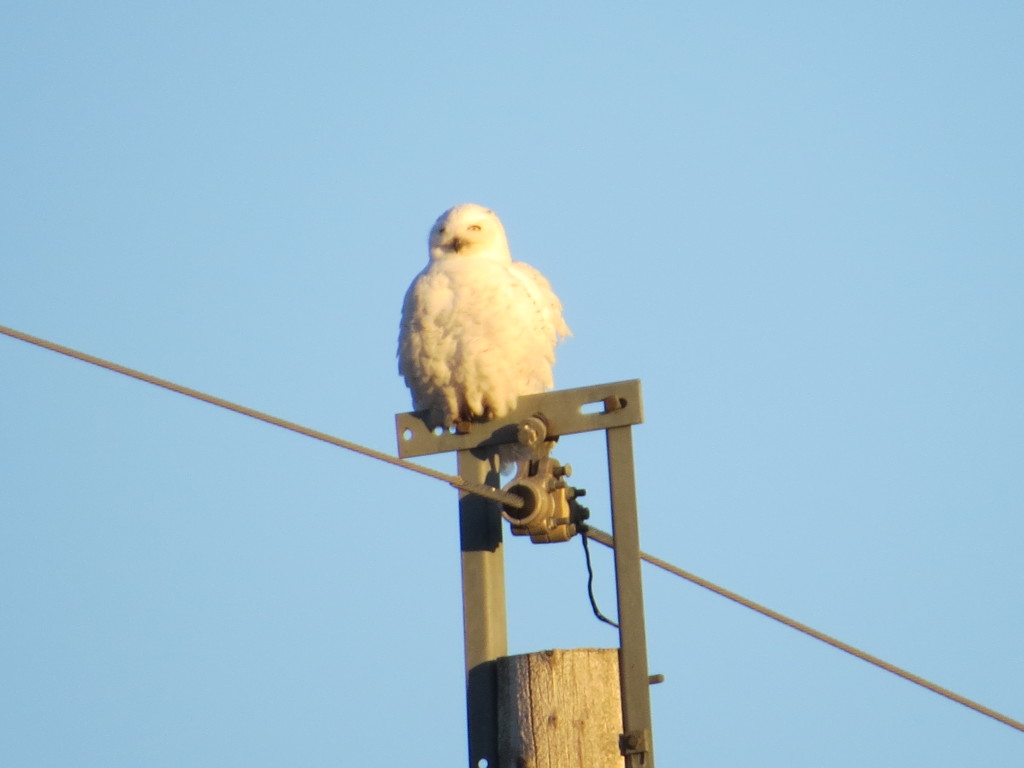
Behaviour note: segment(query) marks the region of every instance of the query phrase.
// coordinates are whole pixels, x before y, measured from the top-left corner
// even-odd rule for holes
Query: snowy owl
[[[517,405],[518,396],[540,392],[553,387],[554,348],[560,339],[571,334],[562,316],[562,306],[547,280],[534,267],[512,260],[503,225],[494,212],[477,204],[462,204],[449,209],[437,219],[429,234],[429,262],[409,286],[404,300],[398,346],[399,371],[410,388],[415,409],[425,411],[429,427],[449,427],[459,422],[503,417]]]

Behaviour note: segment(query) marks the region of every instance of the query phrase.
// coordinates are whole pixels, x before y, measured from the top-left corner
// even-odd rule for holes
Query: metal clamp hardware
[[[523,507],[516,509],[503,505],[502,516],[510,523],[513,535],[529,535],[534,543],[566,542],[578,532],[578,524],[583,522],[589,515],[589,511],[575,500],[586,491],[569,487],[563,478],[572,473],[569,465],[562,466],[555,458],[546,457],[541,459],[520,462],[518,475],[503,489],[523,499]]]
[[[563,465],[549,455],[558,438],[549,438],[549,422],[542,413],[536,413],[520,422],[517,429],[517,441],[529,451],[530,459],[519,460],[517,474],[503,490],[522,499],[523,505],[516,509],[503,504],[502,515],[510,523],[513,535],[529,535],[534,543],[564,542],[572,538],[578,531],[578,527],[589,515],[589,511],[574,501],[576,497],[584,495],[585,491],[568,486],[565,478],[572,475],[571,465]]]
[[[648,729],[637,731],[633,731],[619,735],[619,744],[620,754],[626,756],[643,754],[648,752],[648,746],[650,733]]]

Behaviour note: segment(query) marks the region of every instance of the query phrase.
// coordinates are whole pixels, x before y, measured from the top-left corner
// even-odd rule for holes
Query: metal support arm
[[[462,479],[495,487],[500,481],[493,462],[495,446],[516,441],[521,423],[541,413],[547,439],[593,430],[606,430],[610,481],[620,639],[619,666],[623,728],[619,744],[627,768],[654,768],[643,605],[631,425],[643,422],[639,380],[633,380],[520,397],[518,407],[502,419],[474,422],[458,432],[429,429],[422,414],[408,413],[396,415],[399,456],[406,458],[457,450]],[[498,765],[495,660],[507,654],[504,574],[500,509],[495,502],[463,492],[459,501],[462,562],[470,768]]]

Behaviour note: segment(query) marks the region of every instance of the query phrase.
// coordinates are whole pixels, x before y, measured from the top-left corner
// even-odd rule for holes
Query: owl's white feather
[[[516,406],[519,396],[553,388],[554,349],[561,338],[571,334],[562,316],[562,306],[547,280],[534,268],[524,263],[512,261],[504,229],[495,212],[473,203],[449,208],[434,224],[429,237],[429,263],[410,285],[404,300],[398,348],[399,370],[411,390],[415,409],[426,411],[429,425],[450,427],[455,422],[503,417]]]

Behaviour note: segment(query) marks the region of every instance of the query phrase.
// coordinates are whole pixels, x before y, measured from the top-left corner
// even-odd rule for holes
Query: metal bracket
[[[459,425],[464,430],[468,425],[468,432],[455,432],[451,430],[430,430],[421,411],[396,414],[396,428],[399,457],[406,458],[463,450],[471,450],[519,441],[519,428],[522,422],[540,412],[544,414],[547,439],[551,440],[564,435],[640,424],[643,418],[639,379],[543,393],[520,397],[517,407],[503,418]]]
[[[535,541],[556,541],[571,537],[584,514],[573,512],[561,465],[549,456],[551,444],[562,435],[605,430],[608,456],[619,628],[619,669],[623,732],[619,744],[627,768],[654,768],[649,692],[652,681],[647,664],[631,426],[643,422],[639,379],[519,397],[518,407],[501,419],[463,423],[456,430],[430,429],[422,412],[396,414],[398,455],[404,458],[459,451],[460,476],[482,483],[489,463],[498,445],[517,442],[531,448],[531,460],[515,479],[538,484],[538,498],[556,494],[555,506],[551,529],[527,531]],[[459,505],[462,534],[464,618],[468,680],[467,696],[471,766],[498,763],[494,685],[489,664],[507,652],[500,514],[494,503],[463,497]],[[528,515],[515,522],[523,528]],[[570,504],[568,519],[563,511]]]
[[[630,731],[619,736],[619,744],[620,754],[626,757],[633,755],[641,755],[646,754],[649,750],[648,746],[650,739],[650,733],[649,728],[637,731]]]

